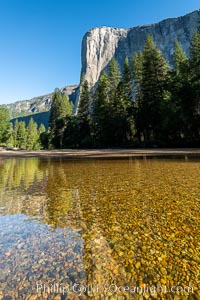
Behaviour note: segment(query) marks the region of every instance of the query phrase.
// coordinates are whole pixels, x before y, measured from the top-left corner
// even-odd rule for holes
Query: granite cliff
[[[91,88],[96,84],[102,71],[106,69],[112,57],[114,56],[118,62],[121,69],[123,68],[124,60],[127,55],[132,60],[133,52],[143,50],[147,35],[151,34],[157,46],[163,53],[166,59],[172,64],[172,60],[174,48],[174,40],[177,38],[185,52],[189,55],[190,42],[194,33],[197,28],[198,21],[200,14],[200,9],[184,16],[176,18],[170,18],[154,24],[139,26],[127,29],[104,27],[95,28],[88,31],[83,37],[81,53],[82,67],[81,73],[84,73],[89,83]],[[20,116],[47,111],[50,109],[52,93],[47,95],[34,98],[30,100],[16,102],[7,106],[10,110],[13,118]],[[79,95],[79,90],[78,86],[71,86],[69,87],[65,87],[61,90],[69,95],[70,100],[74,102],[76,109],[78,105]]]
[[[194,32],[197,28],[198,20],[200,13],[200,9],[184,16],[176,18],[167,19],[155,24],[134,27],[129,29],[125,29],[105,27],[95,28],[88,31],[83,38],[82,45],[82,70],[91,87],[95,85],[101,73],[107,66],[112,57],[114,56],[118,62],[121,68],[122,68],[126,55],[131,59],[135,51],[143,50],[147,35],[151,34],[158,48],[163,52],[166,59],[172,64],[173,51],[175,38],[177,38],[185,52],[189,55],[190,42]]]

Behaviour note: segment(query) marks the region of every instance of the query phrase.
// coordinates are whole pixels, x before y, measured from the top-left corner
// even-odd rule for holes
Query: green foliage
[[[129,61],[127,57],[125,60],[124,67],[121,79],[118,84],[115,90],[115,94],[113,104],[113,108],[111,117],[111,123],[110,128],[112,128],[110,140],[111,140],[111,144],[117,145],[123,145],[130,142],[133,136],[134,127],[133,124],[133,104],[132,97],[133,99],[132,79]]]
[[[200,60],[200,34],[199,32],[195,32],[192,40],[190,50],[191,63],[194,67],[196,64],[196,68],[197,70],[199,75],[200,69],[199,71]]]
[[[159,137],[160,129],[160,125],[162,121],[162,102],[165,101],[166,83],[168,75],[169,67],[160,50],[156,46],[153,41],[152,37],[149,34],[144,48],[143,60],[142,75],[142,93],[143,93],[141,109],[141,117],[143,120],[143,130],[144,140],[156,141]]]
[[[49,148],[49,132],[47,131],[46,130],[45,126],[42,124],[41,124],[38,130],[39,138],[39,142],[40,148],[47,149]]]
[[[188,59],[185,52],[184,52],[179,43],[177,39],[175,41],[174,51],[174,55],[173,58],[175,70],[177,75],[178,75],[182,76],[184,72],[185,72],[188,65]]]
[[[79,102],[78,107],[78,112],[77,114],[79,118],[82,122],[89,122],[90,110],[90,98],[88,82],[87,80],[83,80],[81,86],[81,90]]]
[[[133,98],[133,88],[131,72],[130,67],[129,60],[127,56],[125,59],[123,74],[122,80],[124,96],[124,101],[127,102],[127,106],[129,102],[130,103]]]
[[[109,119],[110,113],[109,115],[110,101],[109,96],[110,86],[110,82],[108,76],[106,72],[104,72],[100,77],[96,91],[93,97],[92,106],[91,127],[91,131],[92,137],[96,146],[99,146],[100,144],[104,145],[107,143],[108,139],[107,132],[108,134],[107,127],[108,123],[107,122]]]
[[[32,118],[31,118],[28,125],[23,121],[18,121],[18,119],[15,120],[14,125],[12,121],[11,123],[8,109],[4,106],[0,106],[0,144],[2,144],[12,149],[13,148],[19,148],[29,150],[36,150],[41,149],[42,145],[40,139],[40,135],[45,132],[46,132],[44,125],[41,125],[38,131],[37,124]]]
[[[66,124],[64,132],[64,135],[63,142],[66,147],[73,148],[78,148],[80,147],[81,139],[80,130],[79,119],[75,116],[69,116],[71,117],[67,117]]]
[[[65,125],[65,118],[71,115],[73,110],[73,105],[69,100],[68,96],[66,94],[62,95],[61,92],[56,90],[53,96],[52,101],[52,105],[51,105],[49,122],[50,128],[50,138],[52,146],[56,148],[62,148],[63,136]]]
[[[110,87],[111,87],[109,95],[111,101],[114,101],[116,94],[116,90],[119,84],[121,79],[121,75],[118,63],[117,62],[113,56],[109,64],[109,68],[108,75],[110,83]]]
[[[7,147],[10,149],[14,148],[14,143],[13,128],[13,123],[10,122],[9,124],[8,137],[6,143]]]
[[[177,41],[175,41],[174,62],[175,67],[171,74],[170,83],[171,95],[171,112],[172,110],[170,126],[171,124],[170,132],[172,140],[181,141],[182,143],[196,145],[196,141],[198,143],[200,132],[200,108],[199,104],[200,94],[200,90],[199,81],[200,77],[199,70],[200,70],[199,59],[200,44],[199,42],[198,33],[195,33],[193,39],[191,43],[190,52],[190,59],[188,59]]]
[[[24,121],[20,121],[20,123],[17,118],[14,123],[10,123],[9,127],[7,143],[6,143],[8,148],[18,148],[28,150],[38,150],[44,147],[43,141],[41,139],[41,135],[45,135],[46,134],[46,130],[44,125],[42,123],[39,128],[39,130],[36,122],[34,122],[33,118],[30,118],[30,120],[27,126],[25,122]]]
[[[195,138],[200,136],[200,131],[200,24],[198,29],[199,30],[195,33],[191,43],[190,54],[190,67],[191,87],[192,92],[191,94],[191,98],[193,99],[192,103],[192,107],[193,111],[192,110],[193,116],[193,120],[194,120],[192,128],[194,133],[195,130]]]
[[[80,141],[79,141],[82,146],[88,146],[88,142],[86,142],[90,140],[90,108],[91,104],[90,97],[88,82],[88,81],[83,78],[85,77],[82,77],[81,84],[81,88],[80,86],[81,91],[80,96],[77,115],[79,124],[80,137]]]
[[[46,130],[44,124],[40,124],[38,131],[39,131],[39,134],[41,134],[45,132],[46,132]]]
[[[5,144],[9,136],[9,130],[10,126],[9,121],[9,113],[8,109],[4,106],[0,106],[0,145],[3,144]]]
[[[133,56],[133,67],[134,87],[134,93],[135,97],[134,108],[134,112],[135,126],[137,130],[136,133],[137,137],[139,142],[141,142],[141,138],[143,127],[142,108],[143,95],[142,90],[143,67],[143,53],[141,52],[135,52]]]
[[[39,133],[37,125],[33,120],[32,118],[31,118],[28,125],[27,130],[27,146],[26,146],[28,150],[39,150],[40,148],[40,144]]]
[[[56,130],[56,124],[57,120],[65,117],[66,115],[66,107],[65,107],[62,95],[60,91],[56,91],[53,96],[52,98],[52,102],[50,112],[49,122],[51,130],[54,131]]]
[[[29,132],[26,131],[26,127],[25,122],[22,121],[20,122],[19,123],[17,135],[17,147],[22,149],[26,149],[26,145],[27,145],[26,143],[28,142],[27,137],[28,139]]]
[[[14,123],[12,135],[13,137],[13,144],[14,148],[17,148],[18,146],[18,136],[19,122],[17,118]]]

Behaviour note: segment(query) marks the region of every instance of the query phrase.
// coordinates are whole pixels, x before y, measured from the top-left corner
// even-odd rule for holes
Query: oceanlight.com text
[[[37,293],[60,294],[66,294],[70,292],[80,295],[90,295],[97,294],[95,295],[102,294],[112,294],[112,295],[116,294],[120,295],[125,294],[140,294],[140,295],[148,293],[152,295],[159,294],[165,294],[170,293],[183,295],[188,294],[194,293],[193,287],[189,286],[182,287],[182,286],[175,285],[170,287],[165,285],[159,286],[152,286],[144,284],[141,286],[126,285],[124,286],[115,284],[115,283],[110,284],[98,285],[84,285],[80,283],[75,283],[71,286],[67,284],[66,285],[62,284],[38,284],[37,282],[36,287]]]

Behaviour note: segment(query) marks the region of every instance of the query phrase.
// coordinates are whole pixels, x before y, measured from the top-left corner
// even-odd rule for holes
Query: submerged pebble
[[[200,249],[200,204],[199,200],[200,190],[199,182],[200,174],[199,162],[186,162],[173,160],[163,161],[116,161],[86,162],[75,163],[64,161],[59,162],[55,161],[47,162],[29,159],[31,160],[4,160],[0,172],[0,208],[0,231],[0,300],[17,299],[35,300],[40,299],[116,299],[149,299],[199,299],[200,273],[199,257]],[[174,286],[193,287],[194,293],[184,291],[173,293],[169,289]],[[138,293],[124,291],[126,286],[139,287]],[[148,286],[163,287],[163,290],[148,291],[144,288]],[[72,289],[74,284],[78,284],[75,293]],[[92,290],[87,290],[88,285],[94,286]],[[165,285],[169,290],[164,290]]]

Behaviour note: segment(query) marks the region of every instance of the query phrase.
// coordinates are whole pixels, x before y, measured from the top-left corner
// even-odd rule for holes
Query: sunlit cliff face
[[[199,15],[199,11],[195,11],[182,17],[176,18],[172,18],[153,24],[135,27],[127,29],[107,27],[100,27],[89,30],[83,38],[82,45],[82,52],[81,56],[82,62],[82,69],[81,74],[84,73],[87,80],[88,80],[89,86],[94,86],[98,80],[100,75],[105,68],[107,68],[110,61],[114,55],[122,70],[126,56],[132,61],[133,55],[134,52],[143,51],[144,45],[148,34],[152,35],[155,43],[162,52],[171,65],[172,64],[174,49],[174,42],[176,38],[179,41],[183,49],[188,55],[189,53],[190,42],[194,33],[197,28]]]

